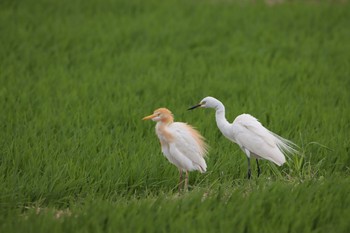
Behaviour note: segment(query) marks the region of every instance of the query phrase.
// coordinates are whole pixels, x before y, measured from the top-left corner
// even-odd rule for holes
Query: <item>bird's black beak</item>
[[[201,104],[197,104],[197,105],[191,107],[186,110],[192,110],[196,108],[201,107]]]

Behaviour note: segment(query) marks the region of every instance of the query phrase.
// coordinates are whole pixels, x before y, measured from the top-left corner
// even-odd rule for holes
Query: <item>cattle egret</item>
[[[248,180],[251,176],[250,157],[256,158],[258,177],[260,174],[260,169],[258,159],[266,159],[280,166],[286,162],[285,155],[287,153],[297,152],[294,148],[295,144],[288,140],[281,137],[265,128],[256,118],[248,114],[242,114],[236,117],[232,124],[227,121],[225,117],[225,107],[220,101],[212,97],[206,97],[198,104],[188,109],[191,110],[199,107],[208,108],[212,108],[216,110],[216,123],[222,134],[231,141],[239,145],[242,150],[246,155],[248,159]]]
[[[159,108],[151,115],[144,117],[143,120],[148,120],[150,119],[157,122],[155,127],[156,133],[160,141],[162,152],[169,162],[175,165],[179,171],[179,191],[181,191],[182,179],[183,170],[186,172],[184,188],[186,191],[188,187],[188,171],[198,170],[202,173],[206,172],[207,165],[204,158],[207,153],[207,146],[202,135],[190,125],[180,122],[175,122],[172,114],[167,108]]]

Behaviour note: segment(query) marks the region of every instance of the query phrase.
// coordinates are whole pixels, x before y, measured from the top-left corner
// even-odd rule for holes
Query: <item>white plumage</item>
[[[186,172],[184,188],[187,189],[188,181],[188,171],[198,170],[202,173],[206,171],[207,166],[204,158],[207,153],[207,146],[199,132],[189,125],[181,122],[173,122],[173,117],[171,112],[165,108],[161,108],[154,111],[152,115],[143,118],[144,120],[151,119],[157,122],[156,127],[156,133],[160,141],[162,150],[163,153],[170,163],[174,164],[179,170],[180,175],[179,190],[182,182],[182,171]]]
[[[200,144],[196,139],[196,138],[193,134],[194,129],[190,126],[184,123],[176,122],[169,124],[165,130],[173,136],[173,140],[167,140],[160,129],[162,123],[158,122],[156,126],[156,133],[158,137],[162,142],[162,151],[169,161],[180,169],[184,171],[190,171],[197,170],[202,173],[206,171],[207,166],[204,158],[206,151]]]
[[[220,101],[212,97],[206,97],[197,105],[190,108],[190,110],[198,107],[213,108],[216,110],[216,118],[217,126],[225,137],[239,145],[240,147],[247,156],[248,160],[248,178],[251,178],[250,159],[251,157],[256,158],[258,169],[258,177],[260,174],[258,159],[266,159],[280,166],[286,162],[285,154],[295,152],[294,144],[290,141],[281,137],[265,128],[256,118],[248,114],[242,114],[236,117],[232,124],[228,122],[225,117],[225,107]]]

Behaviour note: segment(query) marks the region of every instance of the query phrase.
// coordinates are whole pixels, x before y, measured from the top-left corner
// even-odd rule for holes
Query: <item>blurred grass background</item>
[[[345,1],[282,1],[278,4],[267,4],[261,1],[197,1],[139,1],[105,0],[101,1],[3,0],[0,4],[0,160],[0,230],[6,232],[46,232],[49,228],[54,232],[116,232],[216,231],[265,232],[277,231],[284,232],[349,232],[349,207],[350,93],[350,53],[349,4]],[[229,122],[243,112],[252,114],[271,130],[301,146],[301,155],[290,158],[287,164],[279,168],[267,162],[262,162],[262,176],[257,180],[255,167],[253,181],[246,181],[246,158],[239,148],[224,138],[216,127],[214,112],[209,110],[185,111],[209,94],[224,102]],[[175,120],[191,123],[206,137],[211,149],[207,160],[208,170],[207,174],[190,173],[190,192],[183,195],[177,195],[177,169],[163,158],[152,122],[142,122],[141,118],[159,107],[167,107],[175,114]]]

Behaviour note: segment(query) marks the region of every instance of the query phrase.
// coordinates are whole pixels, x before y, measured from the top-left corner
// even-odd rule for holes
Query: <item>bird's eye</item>
[[[204,101],[200,104],[203,105],[207,104],[206,103],[206,101]]]

